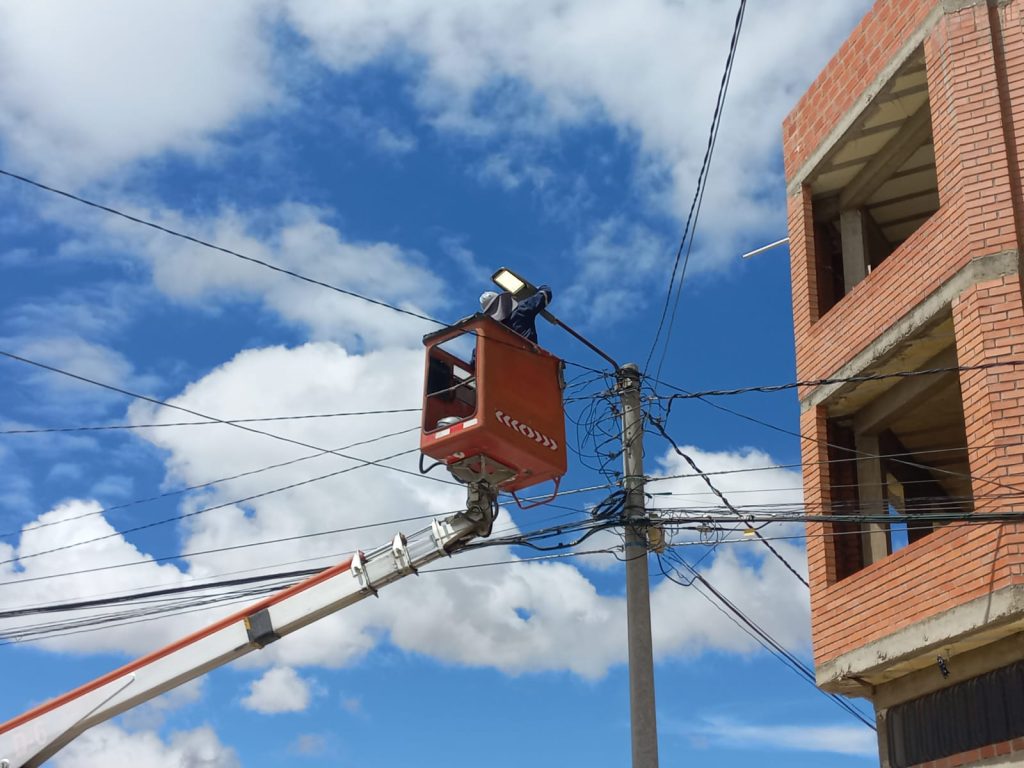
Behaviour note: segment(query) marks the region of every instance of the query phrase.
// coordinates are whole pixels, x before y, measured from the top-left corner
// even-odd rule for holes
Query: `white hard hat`
[[[480,296],[480,303],[481,311],[486,313],[488,307],[499,295],[493,291],[485,291]]]
[[[481,311],[486,315],[499,322],[502,322],[510,316],[515,306],[514,300],[511,294],[507,292],[497,293],[490,291],[486,291],[480,296]]]

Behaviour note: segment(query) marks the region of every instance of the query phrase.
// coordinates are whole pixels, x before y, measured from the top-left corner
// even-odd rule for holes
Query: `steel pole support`
[[[658,768],[658,750],[648,565],[647,515],[645,501],[643,459],[643,416],[640,394],[640,373],[636,364],[630,363],[619,368],[616,374],[618,391],[622,409],[625,506],[625,539],[626,581],[632,753],[632,768]]]

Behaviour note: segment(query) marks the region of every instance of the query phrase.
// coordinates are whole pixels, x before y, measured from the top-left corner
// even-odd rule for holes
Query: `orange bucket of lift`
[[[479,313],[425,337],[426,361],[422,428],[420,445],[422,453],[451,467],[467,467],[484,476],[491,476],[499,489],[512,492],[553,479],[556,483],[567,470],[563,398],[563,361],[492,319]]]

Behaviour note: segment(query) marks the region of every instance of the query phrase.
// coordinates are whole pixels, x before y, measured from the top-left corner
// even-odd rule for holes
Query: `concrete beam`
[[[828,377],[841,379],[865,374],[881,365],[896,348],[919,331],[938,319],[941,314],[947,313],[953,300],[965,290],[978,283],[1017,273],[1019,258],[1018,253],[1015,249],[975,258],[866,346],[847,363],[829,374]],[[843,389],[851,386],[841,382],[815,388],[801,398],[801,411],[823,404]]]
[[[940,649],[937,655],[942,655],[947,662],[948,678],[943,677],[935,664],[876,687],[872,699],[877,708],[885,709],[965,681],[1024,659],[1024,634],[1018,633],[978,648],[954,655]]]
[[[843,210],[840,215],[840,227],[844,280],[847,293],[867,276],[868,272],[867,249],[867,233],[864,220],[865,216],[864,210]]]
[[[916,407],[948,383],[939,375],[930,375],[904,379],[877,398],[859,412],[854,419],[854,428],[858,433],[875,434],[881,431],[897,412],[907,413],[909,403],[916,403],[911,408]],[[921,369],[953,367],[957,365],[956,346],[952,346],[926,362]]]
[[[885,683],[935,665],[935,657],[940,653],[948,658],[1019,633],[1024,629],[1024,585],[1010,585],[986,595],[946,610],[816,666],[816,678],[818,686],[828,692],[865,695],[865,686],[878,687]]]
[[[849,132],[857,130],[867,119],[868,108],[878,95],[890,87],[893,76],[921,45],[944,14],[944,10],[941,5],[937,5],[920,26],[911,33],[902,47],[865,90],[846,114],[838,120],[834,128],[787,183],[787,191],[790,196],[799,194],[802,186],[815,172],[837,152],[842,140]]]
[[[906,120],[901,128],[845,187],[840,196],[840,209],[861,208],[884,182],[891,177],[892,172],[902,167],[920,147],[927,143],[931,135],[931,119],[929,103],[926,101],[917,111]]]

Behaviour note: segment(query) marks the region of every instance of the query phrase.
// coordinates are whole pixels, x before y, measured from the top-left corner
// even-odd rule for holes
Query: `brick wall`
[[[948,525],[902,550],[836,582],[836,549],[830,542],[831,526],[809,525],[808,555],[812,588],[812,633],[815,661],[820,664],[934,614],[1013,584],[1024,584],[1024,523]],[[986,513],[1020,509],[1024,489],[1024,368],[998,368],[962,371],[960,378],[976,512]],[[962,366],[974,366],[1008,359],[1024,359],[1024,303],[1016,274],[976,284],[962,293],[952,307],[958,357]],[[820,406],[805,412],[801,430],[816,439],[806,443],[803,455],[809,504],[831,502],[828,486],[836,469],[823,461],[829,436],[825,408]]]
[[[1024,124],[1024,0],[990,9],[985,3],[946,13],[924,39],[941,210],[821,318],[818,314],[811,198],[806,187],[788,199],[797,362],[800,379],[830,376],[974,258],[1019,248],[1023,203],[1019,180],[1024,164],[1016,143]],[[1024,582],[1024,523],[1011,525],[949,525],[889,557],[837,582],[836,552],[829,542],[832,526],[809,524],[808,556],[812,590],[812,630],[815,660],[819,664],[934,614],[1007,585]],[[935,0],[879,0],[787,120],[784,128],[787,178],[791,178],[937,4]],[[1024,371],[999,369],[965,373],[961,378],[971,465],[978,511],[1003,510],[1024,485],[1024,407]],[[952,304],[960,363],[966,365],[1024,354],[1024,310],[1018,276],[973,286]],[[826,408],[815,407],[802,414],[803,452],[805,499],[811,509],[831,504]]]
[[[990,22],[998,29],[997,42],[1000,46],[1001,64],[999,73],[1001,82],[1001,95],[1003,99],[1003,127],[1010,165],[1017,170],[1016,176],[1011,178],[1011,190],[1014,196],[1018,237],[1018,248],[1024,253],[1024,192],[1021,181],[1024,176],[1024,150],[1020,147],[1024,138],[1024,4],[1015,2],[990,11]]]
[[[984,4],[943,16],[925,43],[941,209],[865,279],[819,319],[817,311],[814,244],[809,221],[811,206],[808,190],[789,198],[789,222],[798,377],[819,378],[832,374],[974,258],[1017,248],[1018,239],[1007,152],[988,9]],[[1014,92],[1020,99],[1018,105],[1024,117],[1024,79]],[[887,0],[876,5],[876,10],[902,3]],[[1015,0],[1014,13],[1023,0]]]
[[[931,11],[939,4],[937,0],[885,0],[876,3],[783,122],[783,146],[786,179],[791,178],[817,148],[903,45],[907,38],[924,22]]]
[[[917,765],[913,768],[966,768],[984,760],[1012,755],[1019,760],[1024,758],[1024,737],[1011,740],[988,746]]]
[[[1024,524],[982,525],[951,525],[944,527],[917,542],[837,583],[825,587],[821,581],[812,582],[812,638],[815,661],[818,665],[940,612],[1012,584],[1024,584],[1021,566],[1024,561]]]
[[[1024,487],[1024,368],[993,368],[984,370],[962,371],[960,376],[971,471],[974,478],[973,491],[978,500],[974,508],[980,512],[1019,508]],[[961,366],[975,366],[1010,359],[1024,360],[1024,307],[1017,275],[973,285],[954,302],[953,309],[958,359]]]

